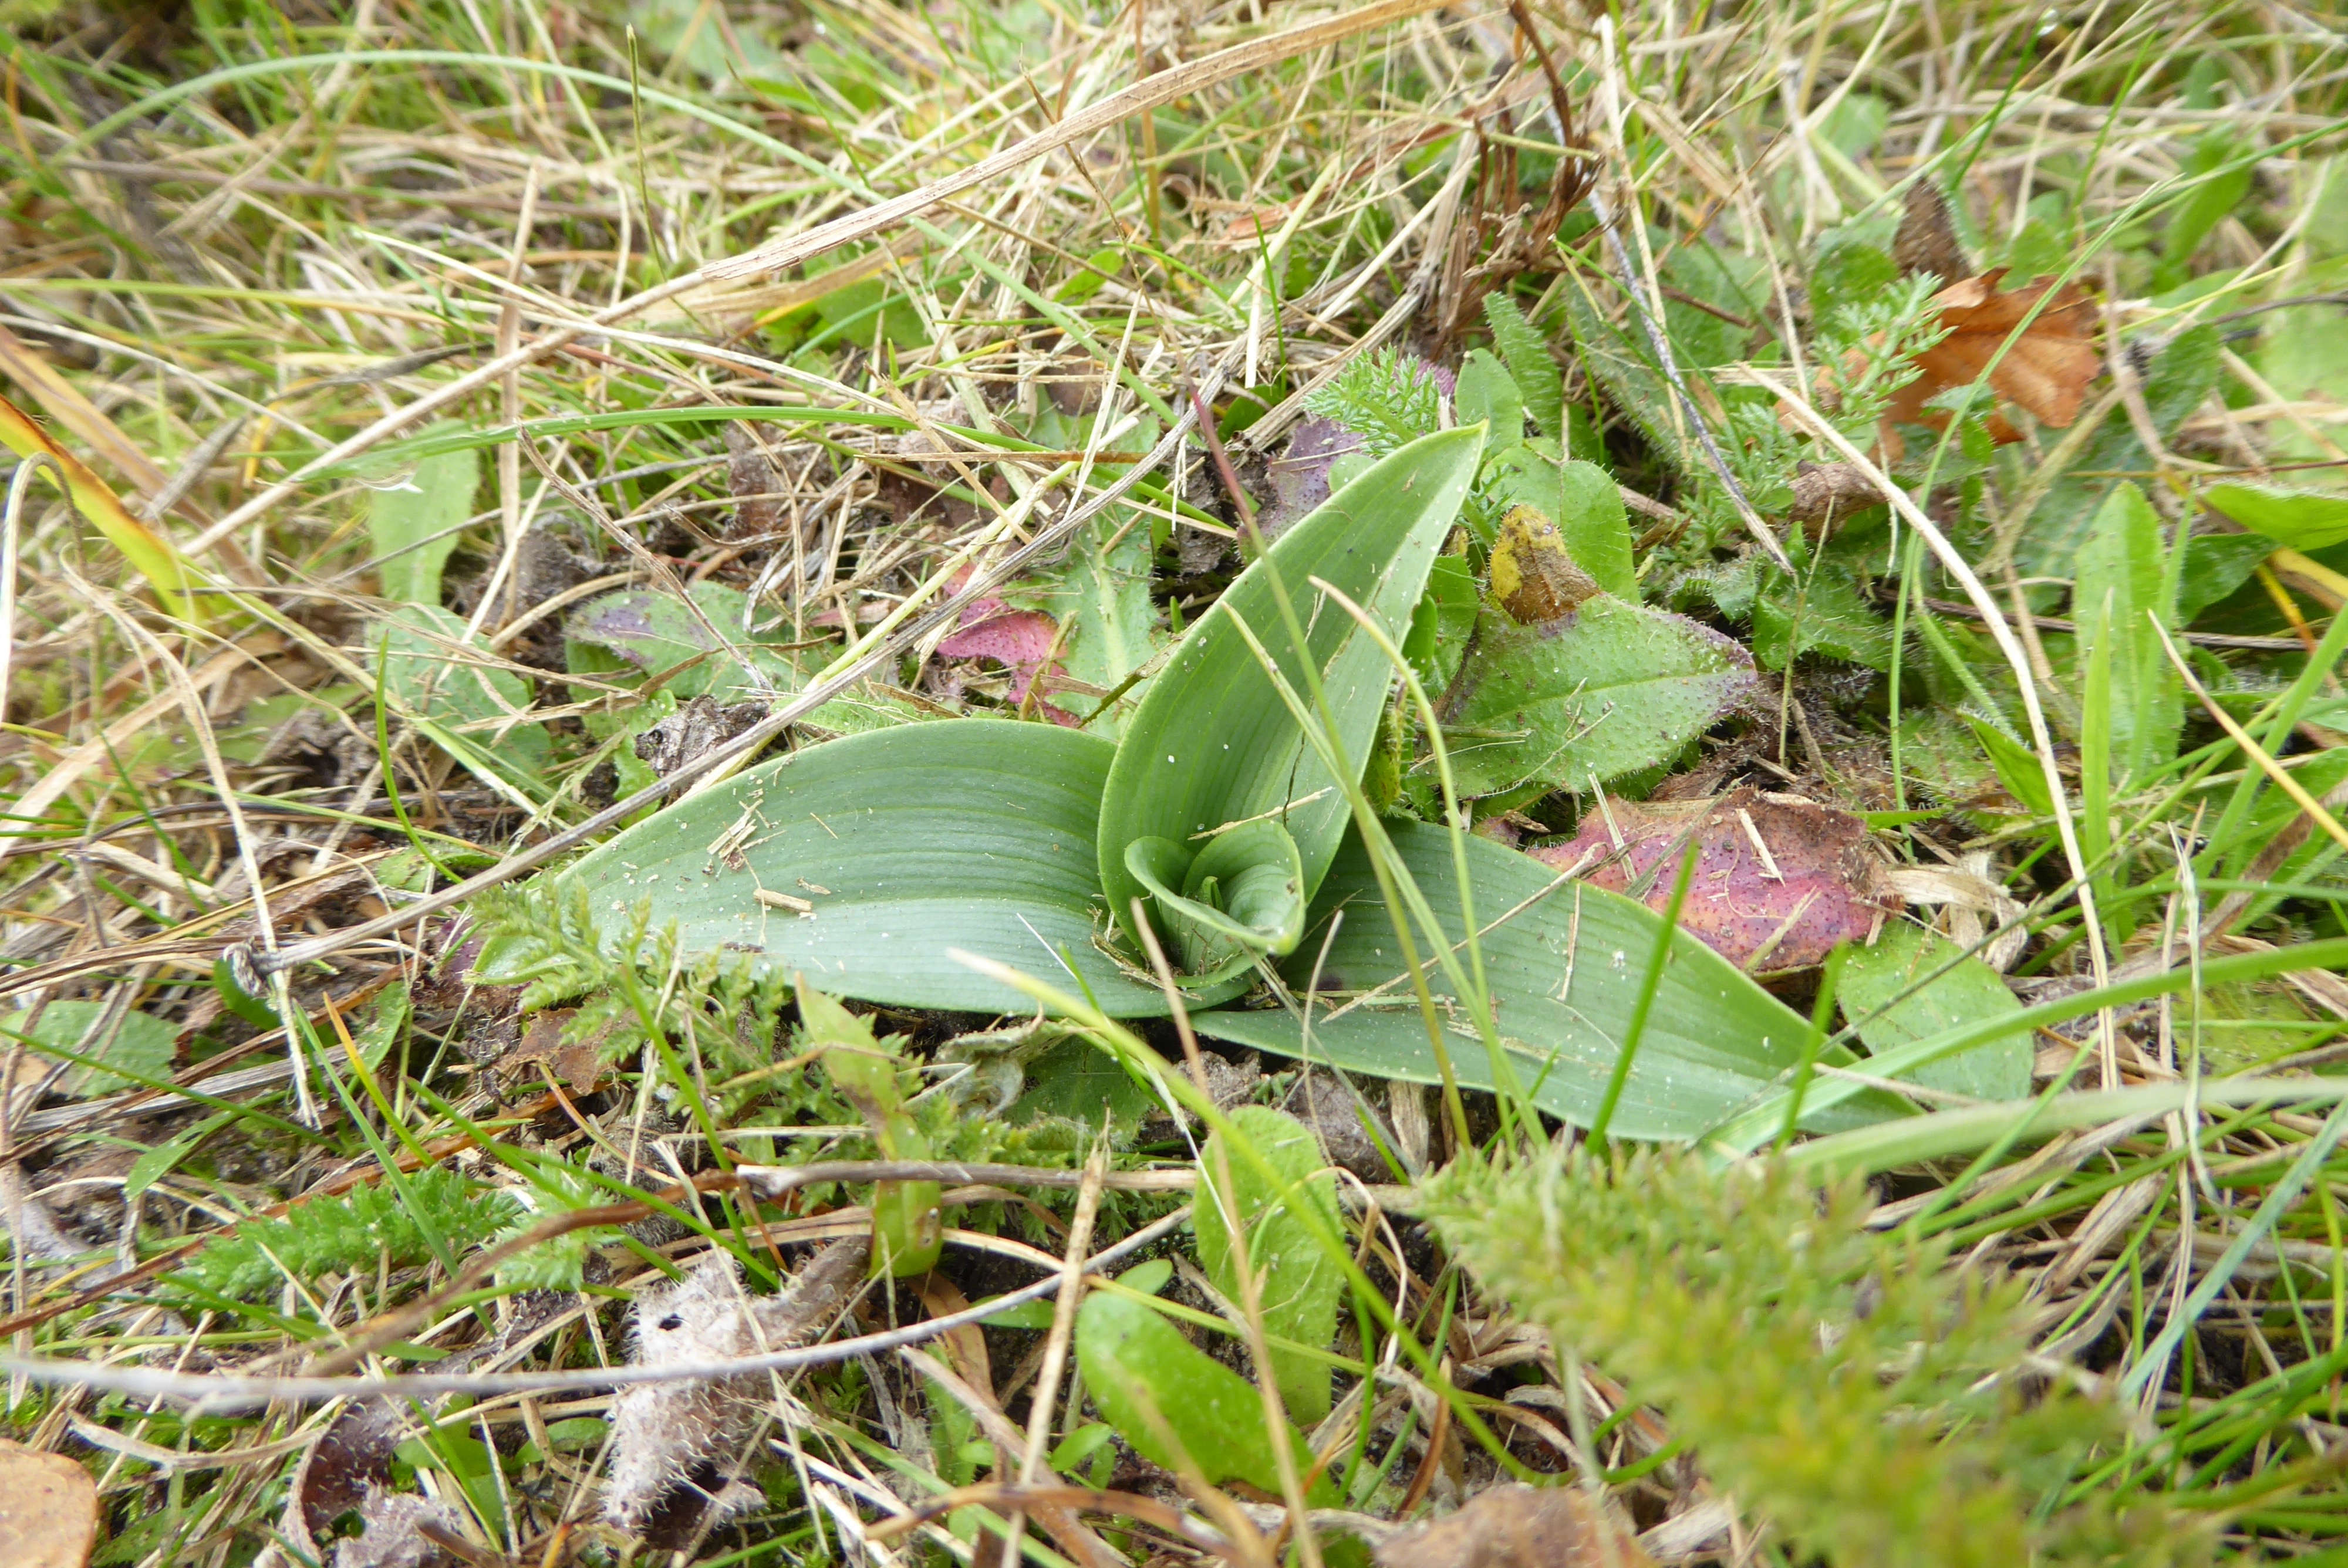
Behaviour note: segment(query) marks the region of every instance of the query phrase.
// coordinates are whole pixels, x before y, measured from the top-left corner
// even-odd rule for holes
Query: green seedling
[[[1326,1173],[1318,1139],[1295,1118],[1264,1106],[1241,1106],[1230,1113],[1231,1132],[1251,1142],[1279,1181],[1270,1181],[1251,1163],[1233,1157],[1226,1133],[1216,1132],[1200,1154],[1201,1187],[1194,1218],[1200,1260],[1217,1288],[1230,1301],[1245,1299],[1239,1271],[1243,1266],[1256,1275],[1266,1334],[1317,1347],[1334,1338],[1343,1275],[1291,1208],[1308,1204],[1319,1213],[1323,1235],[1338,1230],[1334,1177]],[[1330,1368],[1320,1360],[1273,1349],[1271,1370],[1291,1417],[1310,1426],[1326,1416],[1331,1404]]]

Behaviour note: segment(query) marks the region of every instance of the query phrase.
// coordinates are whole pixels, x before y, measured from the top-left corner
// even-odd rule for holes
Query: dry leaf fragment
[[[312,1550],[335,1520],[371,1501],[388,1473],[388,1465],[401,1436],[399,1415],[387,1400],[372,1399],[348,1406],[303,1457],[294,1475],[284,1528],[299,1546]]]
[[[723,427],[723,439],[729,456],[728,488],[736,504],[736,517],[726,537],[736,541],[756,538],[776,532],[780,518],[780,482],[767,450],[755,427],[747,421],[731,421]]]
[[[1800,462],[1790,482],[1794,499],[1787,516],[1805,524],[1824,524],[1883,503],[1883,495],[1866,472],[1852,463],[1814,463]]]
[[[740,735],[767,715],[766,705],[755,702],[724,706],[705,692],[640,733],[633,743],[636,754],[655,774],[664,777]]]
[[[1955,282],[1932,297],[1948,335],[1913,358],[1921,374],[1892,395],[1884,421],[1886,450],[1897,450],[1889,426],[1902,423],[1945,429],[1949,415],[1925,406],[1929,399],[1986,377],[1998,398],[2024,409],[2044,425],[2065,429],[2075,421],[2102,361],[2090,338],[2096,313],[2088,294],[2075,282],[2056,291],[2054,280],[2043,280],[2012,291],[1998,288],[2006,270],[1999,269]],[[2002,444],[2020,439],[2018,430],[1994,411],[1984,421],[1993,438]]]
[[[1971,275],[1970,262],[1957,237],[1947,200],[1939,188],[1929,179],[1920,179],[1908,190],[1901,222],[1895,237],[1892,255],[1902,275],[1930,274],[1944,282]]]
[[[789,1348],[823,1330],[863,1281],[870,1244],[860,1237],[829,1245],[796,1275],[785,1291],[772,1297],[749,1296],[741,1286],[738,1264],[729,1252],[712,1250],[681,1281],[644,1292],[635,1303],[632,1363],[645,1367],[721,1361]],[[727,1503],[722,1471],[749,1428],[763,1380],[753,1376],[633,1385],[613,1403],[610,1475],[602,1504],[607,1520],[632,1533],[643,1533],[672,1492],[696,1485],[721,1509]]]
[[[1519,625],[1546,625],[1571,613],[1589,599],[1602,591],[1594,578],[1571,559],[1557,524],[1529,506],[1513,507],[1504,518],[1489,559],[1489,579],[1492,595]]]
[[[11,1568],[86,1568],[94,1548],[97,1526],[96,1483],[82,1467],[62,1455],[41,1451],[0,1439],[0,1562]]]
[[[1393,1533],[1373,1553],[1378,1568],[1651,1568],[1652,1559],[1639,1547],[1632,1532],[1603,1513],[1602,1507],[1577,1488],[1508,1484],[1491,1488],[1447,1518]]]
[[[455,1512],[417,1494],[391,1491],[378,1485],[370,1485],[358,1511],[363,1531],[357,1537],[340,1542],[335,1549],[335,1568],[460,1568],[458,1558],[424,1532],[424,1525],[436,1526],[438,1532],[463,1541]]]

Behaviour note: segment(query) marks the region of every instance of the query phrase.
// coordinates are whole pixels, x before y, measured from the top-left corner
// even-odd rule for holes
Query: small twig
[[[464,1392],[483,1395],[584,1391],[655,1383],[701,1381],[837,1364],[939,1337],[957,1327],[980,1323],[1059,1289],[1060,1276],[1056,1274],[962,1311],[890,1330],[837,1341],[716,1361],[683,1361],[654,1366],[609,1366],[523,1373],[425,1373],[355,1378],[317,1375],[264,1376],[180,1373],[155,1368],[98,1365],[79,1360],[0,1355],[0,1371],[46,1384],[116,1389],[137,1397],[200,1400],[211,1409],[240,1408],[276,1401],[307,1402]],[[1097,1272],[1159,1242],[1189,1222],[1191,1209],[1187,1204],[1088,1258],[1087,1270]]]
[[[1018,1480],[1023,1486],[1035,1486],[1040,1476],[1085,1282],[1084,1256],[1089,1245],[1107,1167],[1106,1141],[1097,1144],[1084,1169],[1076,1207],[1070,1225],[1054,1315],[1030,1407],[1025,1453],[1021,1461]],[[1020,1561],[1026,1516],[1023,1511],[1013,1513],[1001,1559],[1008,1564]]]

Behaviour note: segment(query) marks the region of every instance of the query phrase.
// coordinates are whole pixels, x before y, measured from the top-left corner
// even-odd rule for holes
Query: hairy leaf
[[[1484,295],[1483,309],[1498,354],[1505,363],[1520,398],[1522,412],[1531,417],[1540,434],[1552,441],[1563,441],[1566,433],[1561,375],[1541,335],[1528,322],[1514,300],[1498,290]]]
[[[433,1257],[433,1235],[453,1255],[479,1246],[514,1221],[520,1210],[510,1195],[483,1189],[468,1175],[437,1165],[403,1179],[404,1193],[390,1184],[359,1186],[345,1195],[321,1197],[296,1204],[283,1219],[250,1221],[212,1242],[178,1272],[178,1277],[224,1296],[246,1300],[290,1277],[307,1283],[329,1272],[364,1270],[371,1276],[386,1258],[393,1268],[417,1266]]]
[[[1531,782],[1586,790],[1592,774],[1601,784],[1670,760],[1754,688],[1751,658],[1733,641],[1692,620],[1605,596],[1590,599],[1562,627],[1521,626],[1497,606],[1483,610],[1478,640],[1456,682],[1445,729],[1459,788],[1468,795],[1494,794]]]
[[[1640,598],[1632,558],[1632,538],[1620,489],[1606,473],[1592,463],[1560,460],[1554,452],[1522,444],[1489,464],[1485,478],[1486,492],[1496,507],[1529,506],[1556,523],[1565,551],[1606,591],[1633,603]]]
[[[747,597],[740,590],[711,581],[691,586],[689,606],[674,595],[645,589],[624,590],[595,599],[571,618],[565,630],[572,670],[592,674],[630,667],[665,679],[662,687],[682,700],[706,693],[724,703],[736,703],[798,690],[806,681],[793,651],[775,646],[778,628],[750,620]],[[905,722],[914,715],[903,704],[880,698],[850,694],[822,704],[806,718],[808,727],[850,735]],[[599,653],[617,656],[619,666],[598,657]]]
[[[1523,445],[1526,411],[1521,393],[1507,367],[1489,351],[1478,349],[1468,354],[1458,375],[1456,398],[1460,424],[1486,423],[1488,427],[1488,452],[1496,453]]]

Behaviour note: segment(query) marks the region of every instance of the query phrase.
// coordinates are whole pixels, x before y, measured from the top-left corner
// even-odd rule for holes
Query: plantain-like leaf
[[[1229,1112],[1229,1132],[1215,1132],[1198,1161],[1202,1184],[1193,1214],[1198,1253],[1210,1280],[1227,1299],[1244,1300],[1241,1262],[1258,1276],[1259,1303],[1267,1333],[1307,1346],[1326,1346],[1333,1340],[1343,1283],[1342,1268],[1314,1240],[1315,1230],[1298,1213],[1308,1208],[1319,1215],[1321,1234],[1342,1235],[1332,1176],[1319,1138],[1294,1117],[1267,1106],[1241,1105]],[[1276,1380],[1288,1416],[1312,1429],[1328,1415],[1331,1405],[1331,1369],[1325,1359],[1269,1346],[1268,1373]],[[1269,1180],[1256,1165],[1235,1156],[1229,1144],[1233,1137],[1249,1144],[1272,1173]]]
[[[633,825],[564,872],[602,917],[650,904],[654,931],[674,925],[686,954],[727,948],[762,970],[798,974],[826,991],[891,1005],[996,1013],[1030,1011],[1025,997],[949,958],[955,948],[1041,975],[1078,981],[1111,1016],[1156,1015],[1167,1009],[1159,988],[1133,979],[1095,939],[1107,929],[1093,853],[1098,802],[1115,749],[1105,740],[1048,724],[974,719],[917,723],[832,741],[762,765]],[[1241,989],[1235,981],[1208,993],[1212,1000]]]
[[[1156,1308],[1111,1291],[1097,1291],[1087,1297],[1076,1321],[1076,1351],[1086,1386],[1106,1418],[1141,1456],[1162,1466],[1194,1471],[1212,1484],[1237,1480],[1275,1494],[1280,1484],[1278,1460],[1260,1396],[1246,1379],[1192,1345]],[[1290,1446],[1298,1475],[1312,1478],[1307,1500],[1323,1506],[1336,1501],[1334,1489],[1325,1476],[1316,1476],[1310,1447],[1292,1427],[1279,1439]]]
[[[1590,1124],[1608,1085],[1663,921],[1643,905],[1599,888],[1562,884],[1539,861],[1482,839],[1468,838],[1466,850],[1483,952],[1507,1071],[1540,1110],[1580,1125]],[[1432,1083],[1441,1077],[1366,851],[1353,835],[1321,886],[1305,937],[1286,973],[1301,996],[1320,964],[1310,1035],[1287,1010],[1201,1012],[1192,1017],[1199,1032],[1290,1057],[1305,1057],[1376,1077]],[[1620,1137],[1669,1141],[1691,1139],[1770,1088],[1783,1084],[1797,1066],[1809,1024],[1694,937],[1680,932],[1674,941],[1611,1130]],[[1385,825],[1401,861],[1456,943],[1464,938],[1452,846],[1444,829],[1395,821]],[[1421,938],[1417,949],[1445,1024],[1446,1046],[1463,1088],[1501,1088],[1473,1019],[1447,987]],[[1900,1101],[1873,1092],[1802,1122],[1809,1130],[1834,1130],[1901,1112]],[[1342,910],[1338,931],[1321,958],[1328,921]]]
[[[1375,642],[1311,583],[1319,578],[1365,608],[1398,643],[1478,466],[1483,435],[1474,426],[1422,436],[1382,459],[1289,530],[1236,580],[1188,635],[1129,720],[1103,796],[1097,847],[1099,876],[1113,916],[1132,936],[1130,903],[1144,897],[1192,987],[1225,982],[1262,955],[1288,953],[1302,934],[1303,907],[1334,856],[1346,823],[1346,800],[1249,641],[1251,634],[1294,692],[1310,698],[1306,672],[1317,671],[1342,755],[1357,770],[1365,762],[1394,671]],[[1281,610],[1283,591],[1304,634],[1299,648]]]

